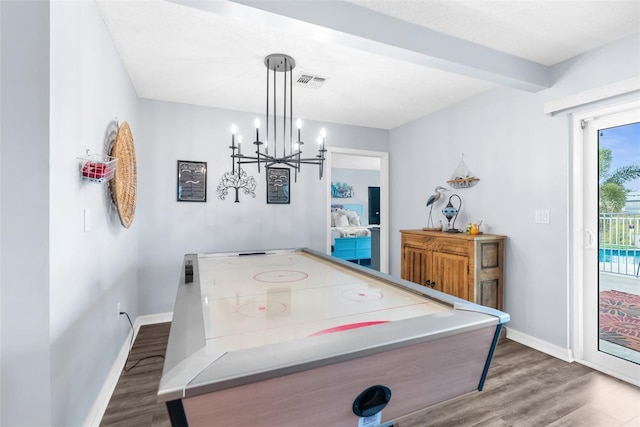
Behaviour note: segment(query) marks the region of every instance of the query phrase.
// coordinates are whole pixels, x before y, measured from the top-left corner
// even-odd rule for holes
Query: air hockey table
[[[166,403],[173,426],[389,426],[402,416],[452,398],[482,389],[502,327],[510,319],[508,314],[453,297],[391,276],[307,249],[293,249],[242,253],[206,253],[185,255],[181,274],[157,400]]]

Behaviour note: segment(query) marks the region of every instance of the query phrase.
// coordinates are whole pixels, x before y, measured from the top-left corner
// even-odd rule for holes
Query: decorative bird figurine
[[[434,191],[436,192],[428,198],[426,205],[428,207],[430,207],[428,222],[427,226],[429,227],[433,227],[432,212],[433,207],[436,203],[441,197],[443,192],[448,190],[445,187],[437,186]]]

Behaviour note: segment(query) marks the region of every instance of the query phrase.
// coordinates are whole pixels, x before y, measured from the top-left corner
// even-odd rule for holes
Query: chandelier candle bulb
[[[237,131],[237,127],[234,125],[233,124],[231,128],[232,140],[232,148],[235,148],[235,134]]]
[[[240,135],[238,135],[238,146],[237,144],[238,151],[238,155],[241,155],[241,150],[242,136]]]
[[[232,140],[232,144],[230,148],[232,149],[232,164],[231,173],[234,173],[235,169],[234,158],[236,146],[235,145],[235,134],[237,131],[237,126],[234,124],[232,124],[231,128]]]
[[[259,135],[260,121],[257,117],[254,122],[254,125],[256,129],[256,141],[259,141]]]

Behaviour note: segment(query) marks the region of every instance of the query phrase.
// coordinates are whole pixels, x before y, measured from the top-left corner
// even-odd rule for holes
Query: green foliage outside
[[[612,154],[610,149],[600,147],[599,152],[599,207],[601,220],[600,229],[602,246],[609,247],[632,248],[634,244],[634,234],[640,232],[640,216],[621,213],[626,202],[627,194],[630,190],[623,186],[628,182],[640,177],[640,165],[630,165],[621,167],[610,173]]]
[[[624,187],[625,183],[640,177],[640,165],[630,165],[621,167],[610,173],[610,169],[612,157],[611,150],[606,148],[599,148],[599,208],[601,213],[605,212],[612,213],[621,212],[626,202],[626,195],[630,190]]]

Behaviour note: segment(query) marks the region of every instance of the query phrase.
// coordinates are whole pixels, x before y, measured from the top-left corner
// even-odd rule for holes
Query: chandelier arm
[[[287,105],[287,59],[285,56],[284,63],[283,89],[283,145],[283,149],[282,153],[283,157],[286,156],[286,137]]]
[[[298,157],[300,155],[297,153],[294,153],[287,155],[281,158],[283,160],[287,160]]]
[[[263,153],[258,153],[257,151],[256,156],[252,156],[243,154],[235,154],[231,156],[234,158],[238,158],[238,157],[247,159],[251,159],[255,160],[260,159],[266,159],[261,161],[265,162],[273,160],[277,162],[278,158],[273,156],[267,155]]]
[[[266,115],[265,119],[266,125],[266,139],[267,143],[268,143],[269,135],[269,72],[270,68],[269,64],[270,60],[268,58],[267,61],[267,73],[266,84],[267,88],[266,93]],[[268,144],[265,147],[265,154],[268,154]],[[259,146],[258,149],[259,151]]]
[[[323,161],[320,159],[303,159],[299,162],[303,164],[308,164],[319,165],[323,164]]]
[[[255,157],[246,155],[236,155],[231,156],[234,158],[239,158],[255,160],[259,159],[261,163],[274,162],[287,161],[293,158],[298,156],[298,153],[291,154],[281,158],[276,157],[267,155],[260,153],[260,155]]]
[[[295,169],[295,164],[292,163],[287,161],[283,161],[285,162],[279,162],[276,164],[288,166],[294,169]]]
[[[280,158],[280,159],[262,154],[260,157],[255,157],[244,155],[233,155],[232,157],[237,160],[238,165],[243,164],[257,164],[264,163],[269,167],[276,164],[284,164],[297,170],[297,163],[304,164],[309,164],[322,166],[325,159],[320,157],[312,158],[303,158],[291,160],[293,156],[291,154],[285,158]]]
[[[277,84],[276,75],[277,73],[274,68],[273,73],[273,129],[273,137],[274,135],[273,142],[274,146],[273,148],[274,156],[277,156],[277,125],[276,121],[277,115],[277,107],[276,100],[277,88]]]
[[[290,140],[290,153],[293,153],[293,98],[293,85],[292,68],[289,72],[289,79],[290,79],[289,83],[290,89],[290,110],[289,114]]]
[[[260,160],[257,159],[257,157],[243,156],[242,158],[238,158],[238,159],[242,164],[253,163],[266,163],[266,161],[262,159]]]

